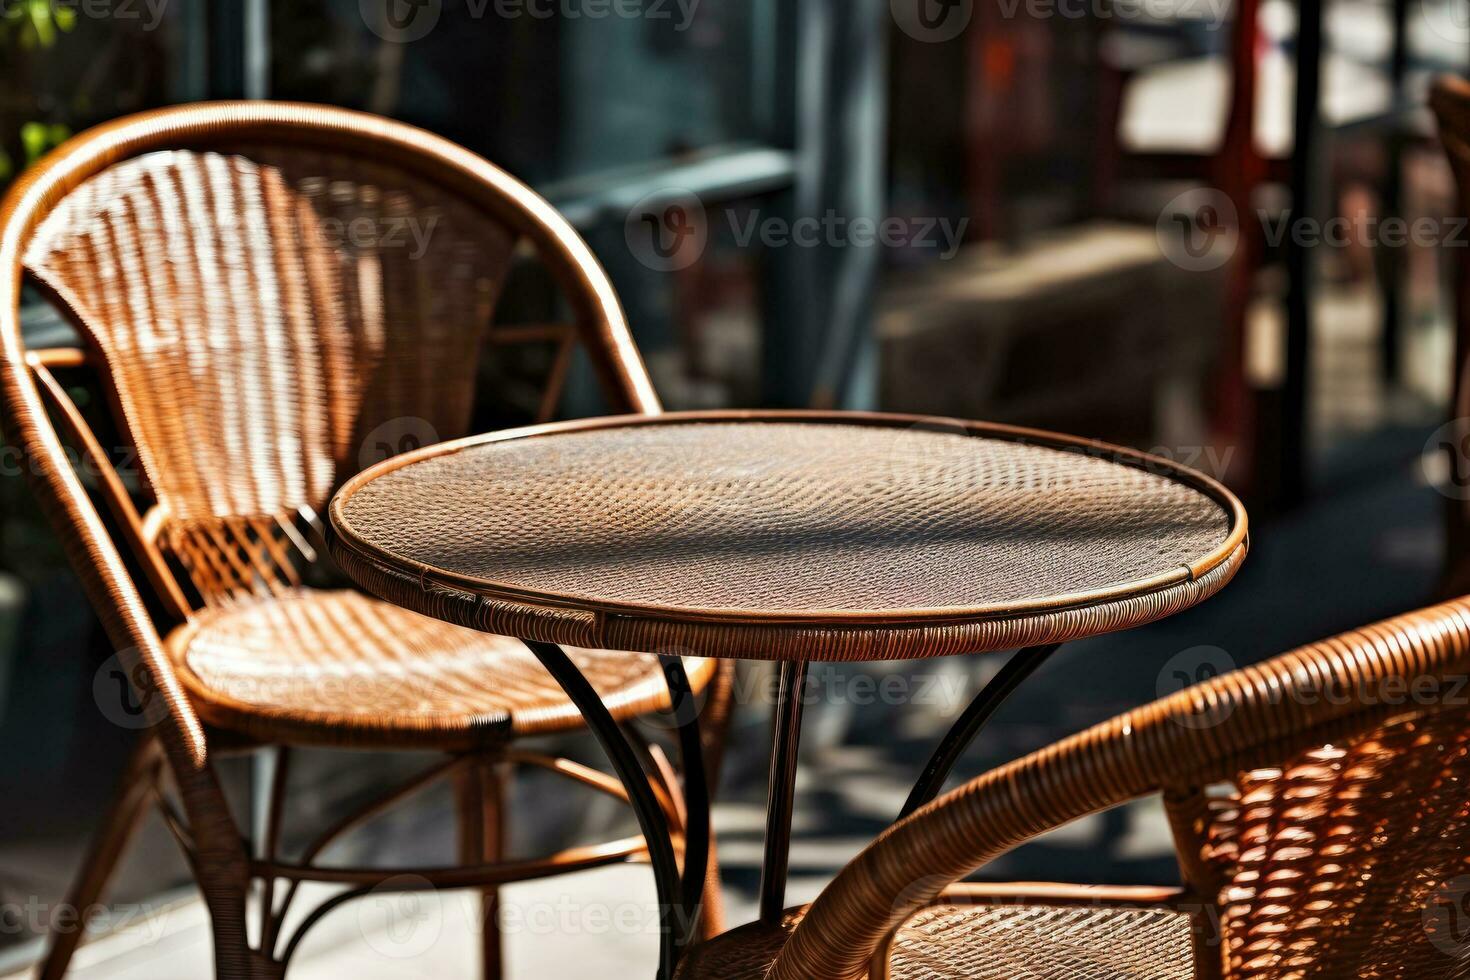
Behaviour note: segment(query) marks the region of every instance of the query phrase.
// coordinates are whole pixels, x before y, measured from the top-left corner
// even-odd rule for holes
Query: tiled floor
[[[651,976],[656,962],[655,897],[646,866],[626,865],[506,888],[501,895],[507,976],[552,980],[583,977],[590,964],[606,979]],[[386,895],[347,905],[322,922],[302,945],[292,966],[292,980],[432,980],[474,976],[479,922],[479,900],[466,891],[439,895]],[[186,893],[129,914],[127,926],[82,948],[70,974],[79,980],[198,980],[211,974],[211,944],[206,913],[197,898]],[[841,835],[804,842],[797,850],[798,869],[789,886],[792,903],[810,901],[828,878],[826,869],[840,865],[866,841]],[[721,808],[720,822],[738,840],[721,855],[737,868],[755,864],[760,856],[755,840],[764,816],[759,807],[736,805]],[[1153,855],[1167,831],[1160,814],[1147,806],[1128,818],[1129,832],[1111,846],[1120,857]],[[1076,825],[1056,836],[1055,845],[1077,852],[1106,844],[1109,831],[1100,820]],[[752,919],[755,910],[745,889],[730,889],[728,913],[732,925]],[[872,802],[901,803],[900,788],[895,780],[868,799]],[[846,761],[860,773],[872,771],[869,765],[856,756]],[[820,821],[810,814],[802,823],[812,832]],[[19,971],[0,980],[21,980],[28,975]],[[852,787],[858,791],[871,784],[858,780]]]
[[[540,882],[507,888],[504,894],[507,975],[511,977],[581,977],[593,963],[603,979],[651,976],[656,962],[656,938],[649,925],[656,907],[647,868],[625,866],[572,876],[559,883]],[[479,903],[467,892],[438,895],[371,898],[346,906],[324,920],[303,944],[292,965],[292,980],[437,980],[475,976]],[[199,980],[212,974],[210,934],[203,904],[190,898],[154,910],[137,924],[83,948],[70,975],[80,980]],[[4,980],[21,980],[26,974],[16,973]]]

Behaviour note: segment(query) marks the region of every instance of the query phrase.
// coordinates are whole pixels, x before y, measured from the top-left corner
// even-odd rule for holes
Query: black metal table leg
[[[596,691],[558,644],[526,640],[527,644],[581,712],[589,727],[608,756],[617,775],[625,787],[646,843],[656,882],[660,911],[660,945],[659,980],[670,980],[684,945],[684,932],[690,917],[687,910],[681,911],[681,878],[667,820],[637,755]]]
[[[1022,649],[1012,656],[991,681],[985,685],[951,728],[934,752],[902,809],[900,819],[907,816],[937,797],[957,761],[994,714],[1024,680],[1032,674],[1061,644],[1047,644]]]
[[[788,661],[781,664],[774,716],[774,732],[769,780],[766,832],[760,888],[760,921],[769,924],[779,924],[784,910],[794,797],[807,665],[806,661]]]
[[[706,776],[703,746],[698,722],[699,708],[680,656],[666,655],[660,658],[670,697],[670,709],[677,728],[681,767],[684,777],[684,795],[687,813],[685,854],[682,885],[683,903],[687,918],[681,925],[684,931],[681,943],[691,942],[696,930],[707,878],[710,847],[710,790]]]

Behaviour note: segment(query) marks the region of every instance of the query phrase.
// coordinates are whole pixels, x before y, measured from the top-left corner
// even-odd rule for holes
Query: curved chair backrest
[[[1218,909],[1222,943],[1208,952],[1210,975],[1257,980],[1318,977],[1451,978],[1470,974],[1462,905],[1470,886],[1464,845],[1470,832],[1470,719],[1466,713],[1466,672],[1470,665],[1470,599],[1461,599],[1315,644],[1193,687],[1090,729],[966,784],[895,825],[848,865],[814,903],[778,958],[772,980],[859,980],[898,927],[950,885],[1010,848],[1076,818],[1161,790],[1171,804],[1182,867],[1195,894]],[[1222,784],[1230,790],[1217,798],[1201,791]]]
[[[146,671],[161,735],[189,804],[192,785],[206,802],[190,816],[202,835],[215,825],[222,860],[238,860],[238,840],[220,801],[200,723],[176,681],[147,608],[50,415],[81,445],[121,534],[173,615],[187,617],[196,602],[278,588],[293,577],[291,549],[312,550],[299,526],[359,460],[355,443],[387,414],[409,413],[446,438],[465,425],[474,358],[514,244],[525,241],[554,276],[568,300],[575,323],[514,328],[510,339],[553,339],[559,379],[575,341],[588,351],[614,411],[654,412],[660,408],[611,285],[587,246],[554,208],[519,182],[471,152],[413,127],[359,113],[317,106],[253,102],[188,105],[124,118],[76,136],[22,176],[0,203],[0,388],[5,434],[22,452],[39,501],[57,528],[93,603],[130,670]],[[53,371],[87,361],[101,368],[157,503],[143,515]],[[21,288],[27,278],[60,300],[91,344],[90,353],[27,350],[18,319]],[[185,566],[198,594],[186,595],[166,554]]]
[[[451,143],[389,120],[331,108],[263,103],[221,103],[164,110],[121,120],[69,144],[29,184],[46,192],[25,217],[22,259],[33,281],[68,310],[92,347],[157,508],[141,518],[136,548],[176,608],[190,602],[169,578],[165,553],[186,569],[195,592],[205,603],[295,585],[300,552],[314,553],[305,533],[336,487],[365,463],[418,444],[463,435],[469,422],[481,350],[514,246],[526,239],[557,275],[576,315],[576,326],[541,325],[532,333],[559,343],[553,388],[565,377],[564,362],[578,336],[591,353],[616,411],[657,411],[658,405],[611,286],[585,245],[550,206],[505,173]]]

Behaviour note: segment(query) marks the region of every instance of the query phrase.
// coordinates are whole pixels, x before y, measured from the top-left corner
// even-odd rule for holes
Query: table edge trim
[[[1228,561],[1248,540],[1248,519],[1242,503],[1222,484],[1201,472],[1162,457],[1097,440],[1016,426],[935,416],[869,412],[833,412],[809,410],[724,410],[609,416],[527,426],[451,440],[395,456],[354,475],[333,497],[328,507],[332,550],[347,549],[356,557],[460,593],[566,613],[575,611],[669,621],[732,624],[808,625],[816,627],[926,625],[1018,617],[1120,601],[1196,580]],[[1214,550],[1188,564],[1157,575],[1092,590],[967,607],[926,607],[877,610],[773,610],[684,606],[594,599],[522,588],[468,576],[391,553],[365,541],[355,533],[341,511],[352,494],[379,477],[409,465],[488,444],[567,433],[662,424],[672,425],[721,422],[845,424],[911,428],[920,425],[964,428],[967,432],[1013,442],[1029,442],[1060,450],[1084,450],[1107,455],[1114,463],[1140,469],[1185,485],[1209,497],[1229,515],[1230,531]]]

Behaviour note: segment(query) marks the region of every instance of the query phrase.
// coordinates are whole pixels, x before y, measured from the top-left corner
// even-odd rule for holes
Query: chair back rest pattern
[[[1470,974],[1470,864],[1461,848],[1470,835],[1470,729],[1460,709],[1410,716],[1334,743],[1310,748],[1276,765],[1238,773],[1225,794],[1207,802],[1197,854],[1218,876],[1207,896],[1217,905],[1219,946],[1205,954],[1219,957],[1222,975],[1230,980],[1356,976],[1392,978],[1446,978]]]
[[[464,433],[478,349],[508,257],[510,235],[474,213],[455,213],[445,195],[390,169],[354,160],[288,151],[230,154],[163,151],[125,162],[99,174],[68,196],[41,226],[25,258],[30,271],[65,302],[100,350],[151,488],[175,521],[188,522],[284,513],[305,505],[320,509],[339,478],[355,468],[354,440],[394,416],[420,416],[443,427],[445,438]],[[408,227],[432,229],[424,255],[387,243]]]
[[[944,888],[1014,847],[1067,822],[1152,793],[1165,794],[1186,882],[1213,921],[1195,926],[1200,976],[1247,980],[1359,977],[1430,980],[1470,977],[1470,859],[1463,848],[1470,831],[1470,602],[1467,597],[1320,642],[1186,689],[998,768],[945,795],[889,829],[843,870],[798,924],[770,976],[775,980],[860,980],[902,925],[937,899]]]
[[[317,109],[340,124],[384,128],[397,142],[371,153],[372,133],[352,132],[352,142],[302,137],[300,121],[263,139],[256,119],[216,121],[207,136],[142,150],[100,169],[69,190],[39,222],[23,253],[26,272],[70,314],[98,356],[115,410],[157,506],[156,545],[182,567],[203,604],[292,588],[323,550],[310,542],[319,514],[337,485],[364,466],[418,445],[467,434],[482,348],[511,258],[527,227],[546,232],[544,219],[522,213],[541,202],[518,185],[489,203],[466,191],[463,175],[428,153],[416,160],[409,127]],[[608,350],[599,361],[622,371],[615,407],[657,408],[645,376],[629,379],[629,358]],[[569,278],[572,286],[592,295],[606,284],[589,254]],[[630,345],[619,309],[609,337],[593,331],[579,339]],[[573,297],[573,307],[598,308],[597,296]]]

